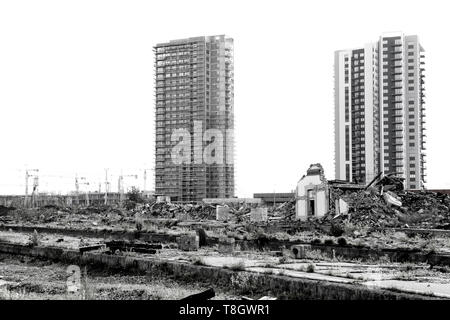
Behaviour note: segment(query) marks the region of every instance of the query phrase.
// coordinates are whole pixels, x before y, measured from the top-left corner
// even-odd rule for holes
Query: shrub
[[[321,240],[317,238],[315,240],[314,238],[311,242],[311,244],[321,244]]]
[[[207,235],[204,229],[203,228],[199,228],[196,230],[198,237],[199,235],[199,245],[200,247],[208,245],[207,244]]]
[[[245,263],[243,261],[239,261],[239,262],[233,264],[228,267],[230,269],[234,271],[244,271],[245,269]]]
[[[331,239],[326,239],[324,242],[325,245],[333,245],[334,243],[335,242]]]
[[[144,203],[145,203],[145,200],[142,193],[138,188],[132,187],[130,191],[128,193],[127,191],[126,197],[127,197],[125,202],[124,205],[127,210],[131,210],[135,208],[137,204]]]
[[[338,241],[338,245],[342,246],[346,246],[347,244],[347,242],[345,238],[341,237],[339,239],[338,237],[337,243]]]
[[[308,264],[306,268],[306,272],[310,273],[314,273],[315,271],[315,265],[311,263],[309,264]]]
[[[135,218],[135,222],[136,230],[140,232],[141,231],[142,231],[144,224],[143,218],[137,213],[136,212]]]
[[[279,259],[279,264],[283,264],[287,262],[287,257],[284,256]]]
[[[33,246],[38,246],[40,243],[40,237],[37,231],[35,229],[33,233],[30,237],[30,245]]]
[[[340,225],[336,224],[332,224],[330,230],[330,235],[334,236],[335,237],[341,237],[344,232],[344,230]]]

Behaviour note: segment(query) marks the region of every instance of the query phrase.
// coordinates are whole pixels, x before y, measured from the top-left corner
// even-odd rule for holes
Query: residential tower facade
[[[234,82],[233,39],[220,34],[220,36],[199,37],[177,40],[159,44],[154,47],[155,57],[156,142],[155,149],[155,193],[170,196],[173,201],[200,201],[205,198],[226,198],[234,196],[234,163],[233,158],[234,138],[233,134],[234,124]],[[183,163],[175,162],[174,153],[181,143],[189,151],[183,155]],[[179,139],[179,131],[189,133],[189,139]],[[219,146],[208,155],[212,142]]]
[[[368,44],[360,48],[336,51],[335,57],[335,179],[366,183],[370,182],[379,172],[393,173],[405,179],[405,189],[422,189],[425,184],[425,124],[424,50],[420,44],[417,36],[406,36],[401,33],[383,34],[377,42]]]

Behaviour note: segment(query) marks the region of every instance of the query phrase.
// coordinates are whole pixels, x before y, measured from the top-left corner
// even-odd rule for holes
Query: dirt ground
[[[80,297],[67,292],[67,281],[69,276],[66,272],[68,265],[19,256],[0,255],[0,300],[47,300],[80,299]],[[87,290],[86,299],[95,300],[176,300],[209,289],[197,284],[190,284],[180,283],[167,278],[158,278],[148,274],[136,275],[131,275],[116,273],[112,274],[103,270],[87,269],[87,280],[82,282]],[[216,291],[216,296],[212,299],[221,299],[232,300],[240,298],[226,293]]]

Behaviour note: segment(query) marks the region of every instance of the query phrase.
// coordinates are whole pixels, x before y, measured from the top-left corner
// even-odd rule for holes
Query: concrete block
[[[199,236],[195,234],[193,235],[182,235],[179,237],[177,239],[178,248],[181,250],[186,251],[197,251],[199,248]]]
[[[229,220],[230,218],[230,210],[228,206],[217,206],[216,209],[216,220],[222,221]]]
[[[303,259],[307,258],[306,253],[311,250],[311,246],[309,245],[295,245],[291,247],[291,250],[294,256],[294,258],[299,259]]]
[[[252,222],[267,222],[268,218],[267,208],[263,207],[265,208],[259,207],[261,208],[253,208],[251,209],[250,218]]]
[[[219,253],[233,253],[235,249],[235,239],[231,237],[220,237],[218,243],[218,249]]]

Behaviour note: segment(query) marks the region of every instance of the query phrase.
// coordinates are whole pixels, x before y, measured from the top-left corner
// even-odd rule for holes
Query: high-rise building
[[[401,33],[386,33],[376,42],[367,44],[360,48],[336,51],[335,57],[335,179],[368,183],[379,173],[393,173],[405,179],[405,189],[423,189],[425,182],[425,140],[424,63],[424,50],[420,44],[417,36],[406,36]]]
[[[173,201],[199,201],[205,198],[226,198],[234,196],[234,163],[233,158],[234,138],[233,134],[234,124],[234,82],[233,39],[222,35],[217,36],[199,37],[171,41],[167,43],[158,44],[154,47],[155,57],[155,90],[156,108],[155,183],[156,193],[170,196]]]

